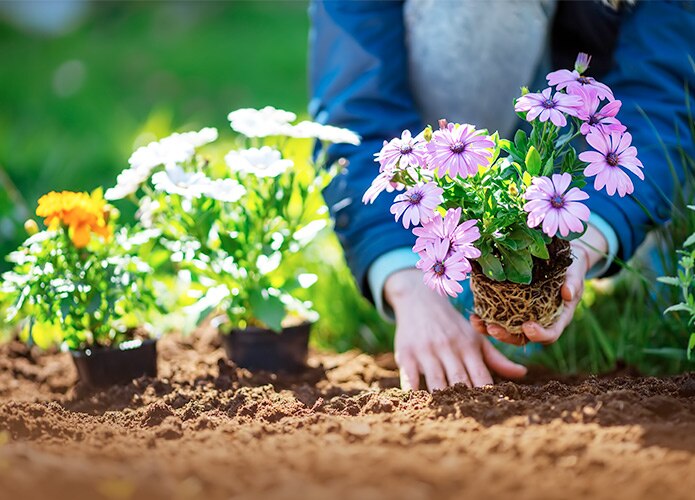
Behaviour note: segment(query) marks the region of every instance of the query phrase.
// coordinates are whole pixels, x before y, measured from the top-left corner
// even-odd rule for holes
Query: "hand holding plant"
[[[496,324],[510,334],[519,335],[525,323],[538,322],[543,329],[552,326],[562,313],[561,288],[572,260],[569,242],[585,233],[590,213],[584,202],[589,196],[582,189],[587,179],[594,178],[594,188],[622,197],[633,192],[633,183],[626,171],[643,180],[642,166],[630,135],[616,117],[621,104],[607,86],[583,74],[591,58],[580,53],[573,71],[561,70],[548,74],[550,87],[537,94],[524,91],[515,104],[516,113],[531,125],[530,135],[520,129],[512,142],[468,124],[451,124],[441,119],[438,130],[426,129],[414,137],[408,131],[384,144],[376,159],[380,166],[378,175],[364,197],[364,203],[371,203],[382,192],[403,191],[395,197],[390,212],[418,237],[413,250],[421,256],[418,266],[423,272],[425,284],[442,295],[455,296],[462,291],[460,281],[471,275],[477,315],[488,325]],[[577,154],[573,141],[582,137],[591,149]]]

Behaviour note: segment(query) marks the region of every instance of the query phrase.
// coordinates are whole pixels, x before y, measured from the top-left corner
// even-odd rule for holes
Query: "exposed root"
[[[540,272],[534,272],[534,278],[531,284],[525,285],[506,281],[502,282],[487,278],[476,265],[471,275],[471,288],[474,295],[474,305],[476,314],[488,324],[498,324],[513,334],[523,335],[521,325],[528,321],[534,321],[545,327],[551,326],[561,314],[563,306],[561,290],[572,257],[569,243],[563,240],[556,240],[550,249],[551,257],[548,261],[534,260],[534,268],[540,268]]]

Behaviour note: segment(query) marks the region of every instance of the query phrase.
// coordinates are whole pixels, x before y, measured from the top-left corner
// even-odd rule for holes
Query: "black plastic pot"
[[[238,366],[254,371],[259,370],[273,372],[297,373],[305,370],[308,353],[308,344],[311,325],[308,322],[297,326],[285,328],[279,333],[266,329],[253,327],[242,330],[235,329],[228,334],[222,334],[222,341],[228,358]]]
[[[89,385],[96,387],[104,387],[128,383],[142,376],[157,377],[157,363],[156,340],[151,339],[142,341],[141,344],[130,347],[126,345],[115,349],[103,348],[91,348],[71,352],[80,380]]]

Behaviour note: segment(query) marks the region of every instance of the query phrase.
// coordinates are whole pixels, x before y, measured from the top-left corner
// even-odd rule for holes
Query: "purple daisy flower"
[[[529,93],[519,98],[516,103],[515,107],[515,111],[520,112],[527,112],[526,120],[531,122],[538,117],[541,122],[545,122],[549,120],[555,125],[559,127],[564,127],[567,123],[565,115],[576,116],[577,110],[582,104],[581,100],[578,96],[569,95],[557,92],[552,96],[552,89],[548,88],[539,93]]]
[[[435,169],[439,175],[447,174],[452,178],[460,176],[465,178],[476,174],[479,166],[485,166],[489,165],[492,154],[491,150],[494,146],[494,142],[482,131],[476,130],[474,126],[467,124],[456,125],[450,124],[434,132],[431,141],[427,144],[428,162],[430,168]]]
[[[425,148],[426,142],[421,134],[413,138],[409,130],[404,130],[400,138],[394,138],[388,142],[384,141],[384,145],[380,152],[375,154],[375,161],[380,162],[380,172],[393,169],[397,166],[404,168],[408,166],[419,166],[425,168],[426,164]]]
[[[386,171],[379,174],[372,182],[370,186],[363,195],[362,202],[364,204],[372,204],[380,194],[384,191],[388,192],[399,191],[405,188],[405,185],[393,181],[393,173]]]
[[[581,126],[580,131],[584,136],[595,130],[607,134],[613,132],[624,133],[627,129],[616,117],[622,105],[621,100],[615,100],[608,103],[599,110],[600,100],[595,92],[588,88],[579,87],[570,92],[582,99],[582,105],[577,112],[577,117],[585,122]]]
[[[448,295],[455,298],[463,289],[459,282],[466,279],[471,270],[471,266],[469,262],[463,254],[456,252],[450,252],[448,241],[442,240],[426,248],[424,253],[416,265],[416,267],[424,272],[424,283],[430,288],[443,296]]]
[[[552,178],[546,177],[535,177],[524,196],[527,201],[523,209],[528,212],[527,225],[532,228],[542,223],[542,229],[548,236],[553,237],[559,232],[561,236],[566,237],[572,232],[580,233],[585,229],[583,223],[589,220],[590,212],[586,205],[578,202],[590,198],[587,194],[575,187],[567,190],[572,180],[572,176],[568,173],[553,174]]]
[[[589,163],[583,172],[586,177],[596,176],[594,183],[595,189],[600,190],[605,186],[607,193],[612,196],[617,191],[620,197],[630,194],[635,190],[630,177],[620,167],[628,170],[644,181],[644,175],[642,171],[643,165],[637,157],[637,149],[631,145],[632,138],[630,133],[623,134],[616,132],[605,134],[598,131],[593,131],[587,135],[586,140],[596,151],[586,151],[579,154],[579,159]]]
[[[411,224],[415,226],[432,218],[436,208],[442,201],[442,197],[443,189],[432,183],[428,183],[423,185],[413,187],[396,197],[390,211],[395,216],[396,222],[402,215],[402,223],[407,230]]]
[[[461,216],[461,208],[449,209],[444,217],[438,213],[421,227],[414,228],[413,233],[418,237],[413,248],[413,252],[420,253],[442,240],[448,241],[450,252],[457,252],[469,259],[480,258],[481,252],[471,244],[480,238],[480,234],[477,224],[477,220],[469,220],[459,224]]]
[[[566,89],[569,94],[572,89],[587,87],[595,91],[600,99],[607,99],[611,101],[615,99],[610,88],[606,85],[595,80],[594,78],[582,75],[576,69],[571,71],[566,69],[561,69],[550,73],[546,76],[549,86],[557,86],[557,90]]]

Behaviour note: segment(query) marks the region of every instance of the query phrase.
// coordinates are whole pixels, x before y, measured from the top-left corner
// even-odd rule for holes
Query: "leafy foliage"
[[[7,320],[22,324],[22,340],[35,342],[42,349],[63,341],[70,349],[81,349],[91,346],[114,346],[132,338],[132,329],[142,325],[148,310],[157,308],[150,277],[151,269],[138,254],[141,245],[150,239],[146,232],[129,236],[125,229],[119,230],[110,241],[94,237],[86,248],[77,248],[72,242],[67,228],[62,227],[56,230],[45,230],[30,237],[8,258],[14,265],[13,270],[4,274],[1,292],[9,304]]]

